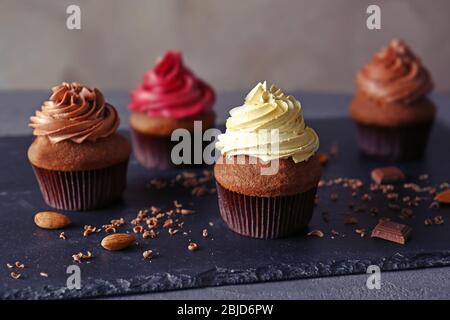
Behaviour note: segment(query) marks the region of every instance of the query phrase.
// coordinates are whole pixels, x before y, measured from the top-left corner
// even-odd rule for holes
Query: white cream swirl
[[[246,97],[244,105],[234,108],[230,112],[230,116],[226,123],[226,132],[218,136],[216,146],[226,158],[238,155],[246,155],[256,157],[264,161],[270,161],[275,159],[292,157],[295,163],[308,160],[319,148],[319,138],[313,129],[305,126],[300,102],[291,96],[286,96],[280,89],[273,85],[268,90],[265,82],[256,85]]]

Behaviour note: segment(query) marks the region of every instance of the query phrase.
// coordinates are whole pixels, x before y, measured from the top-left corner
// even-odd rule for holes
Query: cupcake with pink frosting
[[[147,168],[168,169],[176,165],[171,158],[171,150],[179,141],[171,141],[172,132],[177,129],[186,129],[193,135],[195,121],[200,121],[202,131],[214,127],[215,114],[212,108],[215,101],[215,92],[207,83],[200,79],[184,65],[181,53],[176,51],[168,51],[156,61],[154,68],[145,74],[142,82],[130,95],[129,111],[131,111],[130,124],[132,134],[134,150],[136,157],[141,164]],[[191,152],[191,164],[194,164],[193,157],[195,153]]]

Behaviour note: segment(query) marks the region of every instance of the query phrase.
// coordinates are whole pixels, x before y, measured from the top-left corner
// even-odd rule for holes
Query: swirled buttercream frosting
[[[319,149],[319,138],[313,129],[305,126],[301,105],[294,97],[285,95],[280,89],[273,85],[268,89],[265,81],[256,85],[247,96],[243,105],[232,109],[226,123],[226,132],[218,136],[216,146],[226,158],[238,155],[246,155],[256,157],[264,161],[270,161],[275,159],[292,157],[295,163],[307,160]]]
[[[81,143],[84,141],[95,141],[98,139],[107,137],[114,133],[118,127],[120,122],[117,112],[114,107],[106,103],[102,93],[97,88],[90,88],[77,83],[63,83],[51,89],[53,92],[48,101],[44,102],[40,110],[36,111],[35,115],[30,118],[29,126],[34,129],[33,134],[37,136],[47,136],[52,143],[57,143],[61,141],[69,140],[76,143]]]
[[[399,102],[410,103],[422,97],[431,91],[433,87],[433,83],[428,71],[405,43],[399,40],[392,40],[387,47],[382,48],[379,52],[375,54],[371,61],[364,66],[357,75],[356,82],[359,90],[374,99],[384,103],[390,103]]]
[[[146,73],[142,83],[130,94],[131,98],[129,105],[129,110],[134,111],[142,112],[152,117],[163,117],[176,119],[194,116],[204,111],[211,109],[215,101],[215,94],[212,88],[203,81],[195,76],[188,68],[184,66],[181,53],[174,51],[168,51],[165,55],[157,60],[154,68]]]

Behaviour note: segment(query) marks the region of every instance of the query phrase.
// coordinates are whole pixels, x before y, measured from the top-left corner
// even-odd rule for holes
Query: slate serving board
[[[397,270],[450,265],[450,221],[441,225],[425,226],[423,220],[440,214],[448,221],[450,209],[446,206],[438,210],[429,209],[430,198],[414,211],[414,218],[400,220],[396,211],[388,208],[386,198],[376,194],[368,204],[360,199],[364,191],[360,191],[354,200],[350,195],[352,191],[338,187],[319,188],[318,194],[320,199],[309,230],[320,229],[326,234],[322,239],[303,235],[281,240],[259,240],[242,237],[228,230],[219,216],[216,194],[193,198],[190,190],[178,185],[160,190],[148,187],[149,180],[156,177],[171,180],[178,171],[158,172],[145,171],[133,158],[129,166],[128,187],[122,201],[111,207],[93,212],[67,212],[73,223],[65,232],[67,240],[58,239],[59,231],[41,230],[34,225],[33,218],[35,212],[50,209],[44,203],[25,154],[32,137],[9,137],[0,139],[0,251],[0,297],[4,299],[25,298],[29,299],[48,298],[79,298],[172,290],[198,287],[364,273],[368,265],[377,264],[384,270]],[[122,217],[129,221],[136,216],[138,210],[152,205],[167,209],[173,208],[173,200],[178,200],[188,208],[196,210],[195,214],[183,217],[185,236],[181,232],[172,237],[163,231],[157,239],[138,239],[138,244],[123,252],[107,252],[98,245],[105,233],[82,237],[83,225],[102,226],[114,218]],[[339,154],[324,168],[323,179],[343,177],[362,179],[365,183],[363,190],[368,190],[370,170],[384,164],[360,156],[355,145],[355,131],[349,119],[333,119],[309,121],[310,126],[315,128],[321,138],[321,150],[327,150],[335,142],[339,147]],[[422,161],[400,164],[410,181],[426,185],[450,181],[450,148],[445,148],[443,142],[449,140],[450,130],[438,123],[433,130],[426,158]],[[380,217],[389,217],[395,221],[406,223],[413,228],[412,239],[404,246],[382,240],[370,238],[370,232]],[[71,254],[87,250],[93,251],[94,257],[91,261],[78,264],[81,269],[81,289],[69,290],[66,286],[66,267],[73,264]],[[380,209],[379,215],[374,217],[367,212],[352,214],[359,221],[357,226],[344,224],[349,201]],[[20,270],[22,277],[17,280],[12,279],[6,264],[22,261],[26,267]],[[142,259],[142,251],[153,249],[158,254],[150,261]],[[201,247],[197,252],[188,252],[187,245],[191,239]],[[355,228],[366,228],[368,234],[363,239],[355,232]],[[426,172],[431,176],[427,182],[417,180],[418,176]],[[330,201],[332,191],[340,195],[337,202]],[[201,232],[206,227],[211,235],[204,239]],[[323,211],[328,211],[329,223],[323,220]],[[340,234],[332,237],[331,229],[337,230]],[[40,276],[40,272],[48,273],[48,278]],[[120,230],[131,230],[131,225]]]

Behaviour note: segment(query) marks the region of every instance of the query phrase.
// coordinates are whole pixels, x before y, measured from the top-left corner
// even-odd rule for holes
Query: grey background
[[[379,48],[395,37],[404,38],[422,59],[433,74],[438,91],[450,92],[449,60],[450,0],[391,0],[387,1],[365,0],[120,0],[0,0],[0,89],[48,89],[62,81],[79,81],[103,89],[131,89],[140,81],[144,72],[153,65],[154,59],[168,48],[178,48],[184,52],[186,62],[194,71],[212,84],[219,91],[248,90],[259,81],[266,79],[277,84],[286,90],[298,89],[320,91],[352,91],[354,74]],[[382,12],[382,30],[369,32],[366,27],[366,9],[369,4],[380,4]],[[69,4],[78,4],[81,8],[82,30],[72,32],[66,28],[66,9]]]

